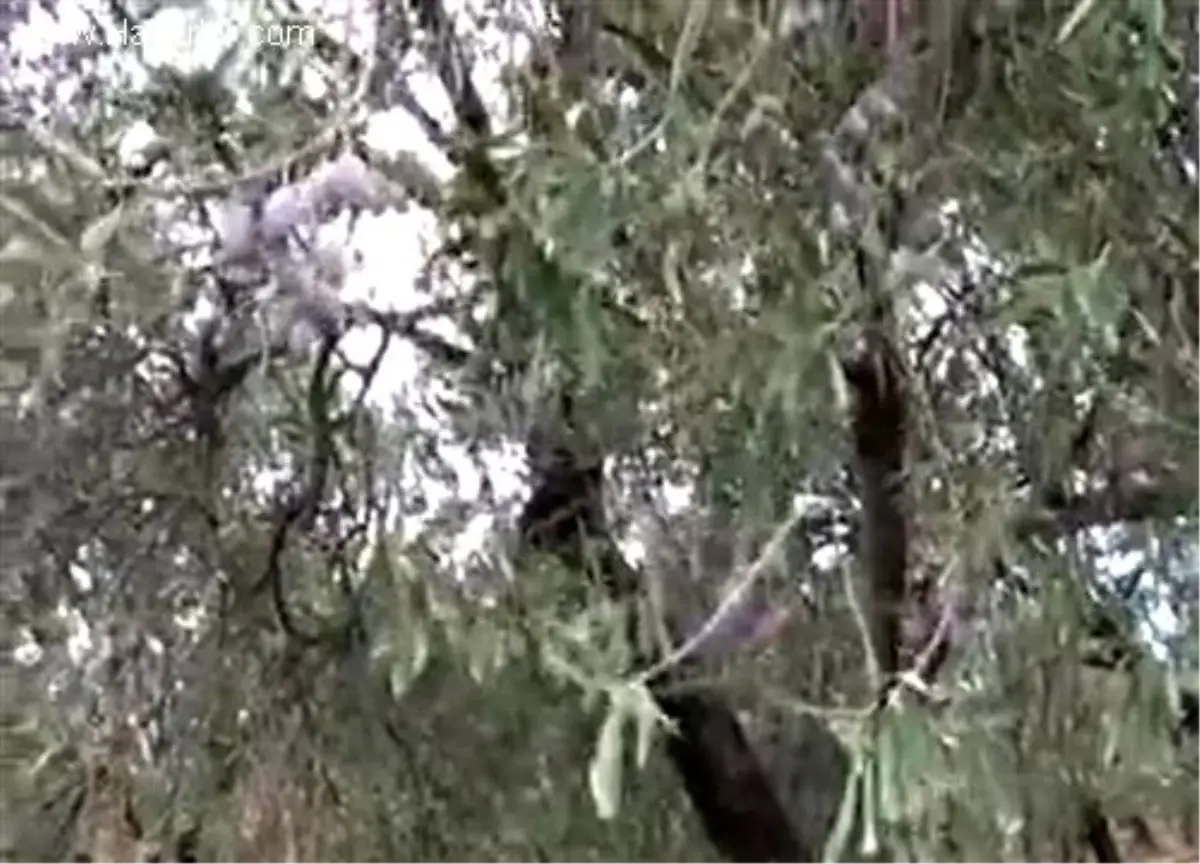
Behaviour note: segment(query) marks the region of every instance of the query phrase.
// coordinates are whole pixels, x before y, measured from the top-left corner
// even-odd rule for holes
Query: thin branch
[[[758,581],[779,558],[787,541],[796,525],[801,521],[802,513],[796,512],[778,527],[758,557],[734,583],[721,602],[701,627],[682,644],[669,654],[638,675],[639,681],[646,682],[654,680],[699,652],[728,619],[743,608],[751,590]]]
[[[438,77],[450,98],[456,117],[462,126],[480,140],[488,138],[491,132],[491,120],[481,95],[473,81],[466,51],[459,36],[455,32],[442,0],[414,0],[420,25],[429,33],[432,43],[427,55],[433,64]]]
[[[305,480],[298,492],[282,502],[276,511],[274,527],[264,575],[260,583],[269,586],[278,622],[286,634],[304,646],[320,642],[321,637],[307,633],[299,629],[287,603],[283,581],[282,558],[293,529],[307,527],[315,516],[327,487],[334,450],[328,404],[326,374],[333,351],[334,340],[326,340],[321,347],[310,379],[309,390],[309,412],[313,430],[313,443]]]

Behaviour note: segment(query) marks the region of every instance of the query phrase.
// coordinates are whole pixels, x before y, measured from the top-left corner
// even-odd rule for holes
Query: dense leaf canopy
[[[1197,735],[1197,28],[1194,4],[1178,0],[744,0],[450,0],[236,3],[216,0],[9,1],[0,7],[0,576],[5,642],[0,845],[7,860],[1110,860],[1196,854]]]

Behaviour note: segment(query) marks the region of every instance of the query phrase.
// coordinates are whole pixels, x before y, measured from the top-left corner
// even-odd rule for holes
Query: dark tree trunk
[[[1097,862],[1118,862],[1122,861],[1116,842],[1110,829],[1109,822],[1099,804],[1094,801],[1089,801],[1085,806],[1083,815],[1084,825],[1084,837]]]
[[[860,555],[867,589],[868,622],[873,650],[881,672],[888,676],[899,672],[903,614],[908,591],[907,570],[909,545],[905,480],[905,466],[907,419],[907,386],[903,364],[890,340],[879,331],[869,333],[866,352],[845,366],[847,378],[857,394],[852,426],[859,492],[862,502]]]
[[[660,689],[656,695],[660,709],[676,723],[679,734],[668,738],[667,752],[713,844],[731,861],[818,861],[821,849],[805,847],[788,817],[775,786],[745,734],[732,709],[713,693],[670,694]]]

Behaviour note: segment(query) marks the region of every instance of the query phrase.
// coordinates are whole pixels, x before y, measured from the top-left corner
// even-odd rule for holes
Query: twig
[[[636,677],[638,683],[647,683],[680,664],[696,653],[729,616],[740,607],[747,593],[777,558],[793,529],[803,516],[798,510],[779,526],[759,556],[736,582],[701,628],[667,656]]]

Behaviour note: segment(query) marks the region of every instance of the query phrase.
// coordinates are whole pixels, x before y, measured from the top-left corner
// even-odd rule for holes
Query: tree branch
[[[846,378],[857,394],[852,426],[855,457],[862,508],[859,554],[867,586],[868,626],[878,668],[886,676],[899,672],[903,613],[907,591],[906,578],[909,541],[905,486],[905,466],[907,426],[907,380],[904,366],[886,330],[888,317],[881,307],[870,322],[865,337],[865,347],[858,357],[844,364]]]
[[[446,90],[459,123],[479,140],[490,136],[491,120],[481,95],[473,82],[465,48],[455,32],[442,0],[415,0],[419,24],[429,33],[433,44],[427,53],[443,86]]]

